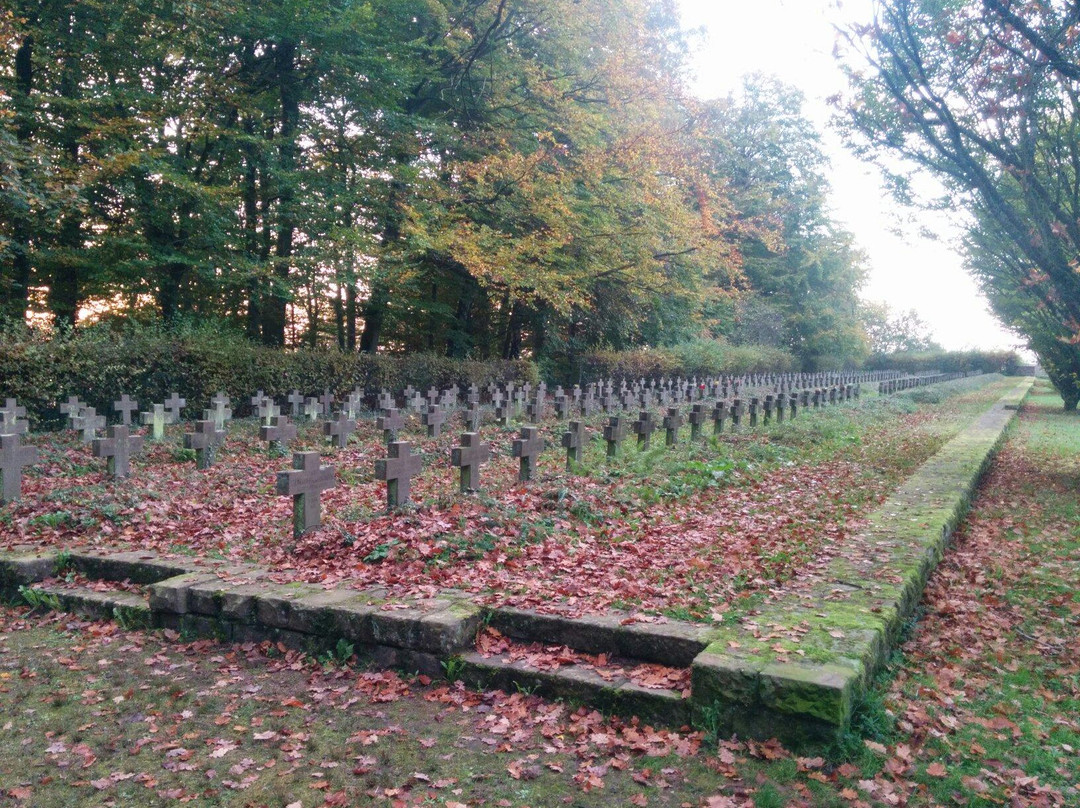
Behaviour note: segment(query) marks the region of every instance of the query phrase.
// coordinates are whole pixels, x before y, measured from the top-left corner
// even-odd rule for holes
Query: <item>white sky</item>
[[[823,134],[823,146],[831,161],[832,205],[836,219],[843,222],[869,257],[870,275],[861,295],[867,300],[885,301],[895,310],[915,309],[932,330],[935,338],[947,349],[1018,347],[1020,340],[1002,328],[990,312],[974,281],[963,271],[961,256],[946,243],[921,236],[918,228],[906,224],[899,235],[895,232],[908,211],[899,209],[883,189],[877,170],[844,151],[839,135],[827,127],[831,112],[825,99],[847,86],[832,56],[835,37],[833,25],[845,19],[869,19],[871,0],[848,0],[839,9],[836,0],[679,0],[684,27],[706,29],[695,53],[696,93],[703,98],[722,96],[740,88],[742,75],[757,72],[772,74],[806,94],[805,113]],[[940,231],[948,226],[921,215],[920,223]]]

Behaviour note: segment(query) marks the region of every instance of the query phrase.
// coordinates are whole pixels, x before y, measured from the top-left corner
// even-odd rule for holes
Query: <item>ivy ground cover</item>
[[[642,614],[710,622],[824,563],[854,538],[862,515],[1013,383],[983,376],[891,398],[868,397],[853,404],[801,413],[797,420],[690,444],[685,431],[680,445],[641,452],[628,443],[615,461],[606,461],[602,441],[592,440],[582,465],[568,473],[561,449],[544,452],[534,482],[519,484],[509,446],[517,430],[488,426],[482,434],[494,447],[494,459],[483,468],[479,493],[461,495],[448,456],[457,431],[429,440],[414,423],[401,435],[426,457],[423,472],[412,482],[415,506],[385,514],[383,485],[373,479],[373,461],[385,451],[372,421],[363,421],[349,448],[331,451],[316,426],[305,427],[294,449],[320,449],[337,470],[338,486],[323,496],[324,526],[296,541],[291,534],[291,501],[274,494],[274,475],[289,464],[258,441],[255,423],[235,423],[214,467],[199,472],[179,444],[179,426],[135,461],[131,480],[113,481],[70,433],[36,437],[43,461],[29,470],[22,500],[0,512],[1,546],[23,545],[153,550],[160,553],[255,561],[273,568],[280,579],[386,587],[393,596],[450,588],[468,592],[476,601],[580,614],[619,608]],[[549,443],[557,440],[561,425],[544,424]]]

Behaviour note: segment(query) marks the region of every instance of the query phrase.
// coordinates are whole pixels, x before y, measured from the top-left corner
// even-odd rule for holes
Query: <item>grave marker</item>
[[[665,444],[669,447],[676,445],[678,438],[678,432],[684,422],[684,418],[679,407],[669,407],[667,413],[663,420],[663,424],[665,431]]]
[[[383,412],[376,420],[377,429],[383,430],[385,441],[388,445],[397,440],[398,431],[404,428],[404,418],[396,408],[385,408]]]
[[[80,414],[85,406],[77,396],[70,396],[67,401],[59,405],[59,411],[67,417],[68,425],[68,429],[75,429],[75,420]]]
[[[29,426],[28,421],[19,419],[9,410],[0,410],[0,435],[28,434],[29,430]]]
[[[214,422],[216,429],[220,431],[225,429],[225,425],[232,417],[232,411],[229,405],[231,404],[229,397],[220,392],[211,399],[212,408],[204,411],[204,420],[210,420]]]
[[[92,442],[96,435],[97,430],[105,428],[106,420],[104,416],[98,416],[95,409],[91,407],[87,407],[82,410],[80,414],[75,420],[75,429],[81,433],[81,439],[84,444],[88,444]]]
[[[617,454],[619,447],[624,440],[627,434],[627,422],[624,416],[618,415],[609,418],[608,424],[604,426],[603,432],[603,436],[606,442],[606,456],[613,459]]]
[[[120,417],[122,426],[131,426],[132,413],[138,411],[138,403],[130,398],[125,392],[118,401],[114,401],[112,406],[114,410]]]
[[[388,445],[388,458],[375,460],[375,474],[377,479],[387,483],[387,503],[389,511],[402,506],[410,500],[410,490],[411,478],[422,470],[422,456],[411,454],[411,445],[407,442],[394,441]]]
[[[287,397],[287,401],[291,407],[291,415],[294,419],[300,417],[305,401],[305,397],[300,394],[298,390],[293,389]]]
[[[346,448],[348,444],[349,438],[356,428],[356,424],[354,420],[350,419],[346,413],[341,412],[335,420],[326,422],[323,426],[324,434],[330,437],[332,445],[337,448]]]
[[[108,427],[107,438],[94,438],[92,446],[92,456],[107,458],[107,470],[110,476],[119,479],[127,478],[130,473],[130,458],[132,454],[137,454],[143,449],[143,438],[137,435],[131,436],[129,427],[124,425]]]
[[[570,470],[573,464],[581,464],[583,457],[583,451],[585,440],[585,429],[583,421],[571,421],[568,425],[568,429],[562,436],[562,446],[566,449],[567,469]]]
[[[16,501],[21,494],[22,471],[24,467],[37,462],[39,456],[37,447],[31,446],[22,446],[20,434],[0,435],[0,504],[5,504]]]
[[[480,440],[480,435],[474,432],[469,432],[461,435],[461,446],[451,449],[451,465],[460,468],[460,482],[459,489],[463,493],[479,489],[479,474],[480,466],[491,458],[490,446]]]
[[[478,432],[481,425],[482,419],[482,413],[478,404],[473,403],[466,409],[462,411],[463,421],[466,432]]]
[[[544,448],[545,444],[538,427],[527,426],[522,428],[519,438],[514,440],[512,446],[512,455],[520,459],[518,480],[522,482],[531,480],[534,472],[537,458]]]
[[[213,465],[217,450],[225,436],[224,431],[217,430],[213,421],[209,420],[196,421],[194,433],[184,433],[184,448],[196,450],[196,468],[203,471]]]
[[[163,439],[165,427],[168,417],[163,404],[153,404],[150,412],[142,412],[140,415],[140,421],[142,425],[151,427],[151,432],[150,436],[152,440],[159,441]]]
[[[427,410],[422,417],[422,422],[427,428],[428,437],[439,437],[441,433],[441,429],[446,417],[445,411],[440,406],[429,406]]]
[[[639,449],[646,450],[650,447],[651,435],[655,430],[657,426],[653,415],[650,411],[645,410],[640,412],[638,420],[634,422],[633,429],[636,435]]]
[[[293,497],[293,527],[294,537],[298,538],[307,531],[321,526],[321,493],[336,486],[334,467],[321,465],[319,452],[296,452],[293,456],[293,470],[278,472],[276,480],[276,489],[278,494]]]
[[[321,415],[326,418],[329,419],[332,413],[332,406],[335,400],[336,400],[334,395],[330,393],[329,389],[324,389],[324,393],[317,398],[320,405]]]
[[[291,422],[288,416],[275,415],[271,424],[260,426],[260,439],[269,442],[271,449],[282,453],[287,450],[288,444],[296,438],[298,431],[297,426]]]
[[[315,397],[309,397],[305,399],[303,411],[305,419],[309,422],[313,422],[317,420],[322,411],[322,406],[319,399]]]
[[[168,415],[168,423],[175,424],[180,423],[182,410],[187,404],[186,399],[179,397],[177,393],[173,392],[167,400],[163,403]]]
[[[702,427],[706,420],[707,416],[705,405],[698,403],[694,403],[688,418],[691,428],[691,442],[700,439],[701,435]]]

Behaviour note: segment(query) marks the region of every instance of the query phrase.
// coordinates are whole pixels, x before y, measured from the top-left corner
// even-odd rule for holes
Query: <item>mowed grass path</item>
[[[474,693],[452,683],[358,671],[337,662],[308,660],[263,647],[179,643],[172,637],[11,608],[0,609],[0,806],[140,805],[257,806],[606,806],[971,805],[1068,806],[1080,804],[1080,592],[1080,416],[1060,412],[1060,401],[1044,390],[1033,396],[980,491],[970,519],[930,582],[922,618],[859,715],[860,732],[825,757],[795,757],[776,745],[704,738],[699,734],[658,732],[524,694]]]
[[[985,376],[882,399],[869,395],[859,402],[805,412],[792,421],[691,443],[684,427],[681,442],[670,450],[656,434],[651,451],[638,451],[631,437],[616,462],[605,460],[603,440],[591,440],[583,466],[568,474],[560,448],[543,454],[535,482],[519,484],[509,446],[517,430],[486,427],[483,436],[496,447],[495,457],[483,468],[481,492],[461,496],[448,457],[457,432],[419,442],[427,463],[413,487],[418,506],[388,515],[383,512],[384,485],[372,479],[372,462],[385,451],[371,421],[363,422],[358,442],[325,458],[338,469],[339,486],[323,496],[324,527],[293,541],[289,499],[274,494],[275,473],[289,464],[257,441],[252,422],[236,424],[216,466],[198,472],[174,443],[154,445],[136,463],[130,481],[106,480],[101,467],[69,434],[42,441],[42,462],[30,470],[24,499],[0,513],[0,544],[137,549],[202,557],[251,560],[274,568],[280,579],[387,587],[393,596],[451,588],[466,591],[478,602],[581,614],[617,609],[709,622],[839,551],[856,532],[863,515],[1014,382]],[[301,445],[312,449],[326,444],[310,426]],[[546,425],[549,440],[565,427],[552,422]]]

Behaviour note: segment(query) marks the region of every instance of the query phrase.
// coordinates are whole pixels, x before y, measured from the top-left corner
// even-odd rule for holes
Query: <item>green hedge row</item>
[[[188,400],[189,407],[203,409],[219,389],[232,397],[237,415],[249,410],[248,398],[259,388],[280,401],[294,388],[309,396],[328,388],[339,397],[358,387],[373,394],[383,387],[397,391],[410,384],[416,388],[485,385],[493,381],[538,382],[536,365],[525,361],[478,361],[454,360],[430,354],[402,356],[373,356],[329,350],[282,351],[257,345],[242,337],[205,328],[170,334],[153,327],[137,327],[118,332],[102,327],[80,329],[74,336],[50,339],[41,334],[19,329],[0,333],[0,400],[13,396],[28,409],[34,429],[55,425],[61,419],[56,404],[73,394],[103,413],[112,414],[111,404],[124,391],[146,408],[175,391]]]
[[[601,378],[628,379],[663,377],[698,377],[773,372],[789,372],[796,369],[797,363],[792,355],[778,348],[756,345],[732,345],[720,340],[697,340],[675,346],[627,351],[596,351],[585,354],[579,359],[579,376],[581,381],[590,381]]]
[[[1015,375],[1023,362],[1018,354],[1012,351],[973,351],[901,352],[872,355],[865,364],[866,370],[896,370],[911,373],[938,371],[945,373],[976,371],[986,373],[1002,373],[1006,375]]]

